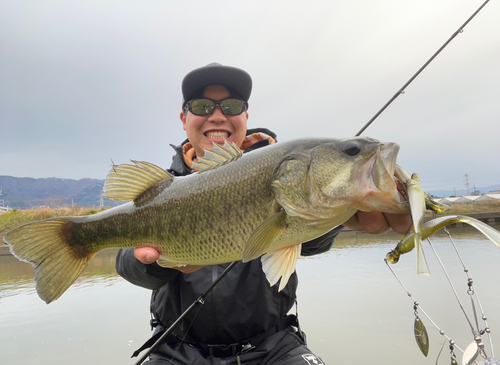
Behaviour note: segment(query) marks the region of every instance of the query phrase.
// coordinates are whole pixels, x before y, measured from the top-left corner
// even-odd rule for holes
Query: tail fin
[[[89,252],[80,246],[72,245],[71,239],[73,222],[66,218],[54,218],[21,226],[7,233],[3,240],[9,245],[11,253],[20,260],[31,263],[35,268],[35,281],[38,294],[47,304],[59,298],[80,275],[88,264],[90,260],[95,254]]]

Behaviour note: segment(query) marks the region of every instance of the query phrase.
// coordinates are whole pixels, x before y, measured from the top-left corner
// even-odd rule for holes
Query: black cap
[[[184,78],[182,82],[183,108],[187,102],[191,100],[194,94],[210,85],[219,84],[224,86],[239,94],[239,97],[248,102],[252,88],[252,80],[249,74],[245,71],[241,69],[229,66],[225,66],[218,63],[211,63],[207,65],[189,72]]]

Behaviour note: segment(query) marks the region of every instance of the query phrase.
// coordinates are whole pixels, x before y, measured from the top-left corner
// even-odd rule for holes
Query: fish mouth
[[[394,186],[394,176],[397,164],[396,163],[397,158],[400,148],[399,144],[390,142],[391,143],[381,143],[380,147],[377,150],[375,156],[376,160],[374,166],[374,170],[373,179],[375,186],[381,190],[392,189]]]
[[[368,180],[363,187],[365,192],[363,202],[359,209],[368,211],[375,210],[383,211],[389,213],[397,213],[406,212],[407,208],[407,200],[404,195],[401,195],[399,190],[401,186],[395,176],[397,156],[401,147],[396,143],[388,142],[390,143],[380,143],[373,156],[369,160],[368,164],[365,168],[372,171],[368,175]]]

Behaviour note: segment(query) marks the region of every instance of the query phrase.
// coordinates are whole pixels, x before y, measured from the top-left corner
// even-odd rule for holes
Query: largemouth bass
[[[272,285],[280,281],[280,290],[285,286],[295,267],[302,243],[318,237],[347,221],[357,210],[393,213],[409,213],[408,205],[397,191],[394,174],[399,146],[394,143],[382,143],[370,138],[360,137],[348,139],[299,139],[262,148],[242,156],[239,149],[226,143],[223,147],[216,145],[196,164],[201,171],[185,177],[173,177],[161,168],[145,162],[114,166],[108,175],[104,188],[106,198],[133,201],[91,216],[54,218],[21,226],[7,233],[4,240],[18,259],[35,265],[35,279],[39,296],[48,303],[60,297],[77,278],[98,251],[113,247],[153,247],[161,253],[159,264],[165,267],[174,267],[186,265],[211,265],[240,260],[246,262],[261,257],[267,278]]]

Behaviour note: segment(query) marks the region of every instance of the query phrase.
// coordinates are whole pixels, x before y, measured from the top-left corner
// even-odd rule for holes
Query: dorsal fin
[[[241,150],[233,143],[228,143],[226,139],[224,145],[213,143],[213,150],[205,150],[205,154],[204,157],[198,159],[198,161],[194,162],[192,167],[197,170],[201,172],[214,169],[238,159],[242,156]]]
[[[173,176],[161,168],[153,164],[142,161],[132,161],[135,165],[128,164],[114,165],[108,174],[103,189],[105,198],[112,200],[127,201],[134,200],[150,188],[163,180],[173,178]]]

